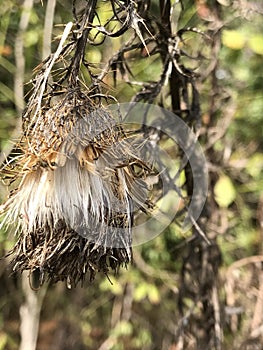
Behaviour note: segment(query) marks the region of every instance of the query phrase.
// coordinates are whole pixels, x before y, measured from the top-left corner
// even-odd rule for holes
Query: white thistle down
[[[61,276],[59,271],[55,271],[49,259],[54,259],[60,252],[73,251],[72,236],[77,243],[79,254],[83,254],[79,241],[82,240],[81,246],[89,247],[86,253],[88,268],[93,271],[103,268],[106,272],[108,264],[106,258],[111,257],[114,267],[121,263],[128,263],[131,259],[132,229],[134,210],[147,208],[147,202],[144,179],[149,170],[140,159],[139,149],[127,139],[125,133],[112,117],[101,105],[95,108],[93,102],[81,93],[72,92],[67,94],[47,110],[41,110],[34,124],[29,125],[20,147],[24,150],[20,160],[21,182],[2,208],[5,213],[4,225],[17,223],[16,231],[20,236],[15,252],[14,269],[39,269],[54,275],[59,279],[70,278],[65,271]],[[142,171],[138,176],[134,167],[139,167]],[[23,260],[30,255],[28,263]],[[68,244],[64,238],[70,236]],[[83,278],[84,271],[77,278]]]

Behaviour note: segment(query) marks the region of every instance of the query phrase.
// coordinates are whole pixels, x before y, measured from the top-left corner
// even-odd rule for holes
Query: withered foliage
[[[156,12],[156,4],[150,1],[127,1],[113,0],[109,2],[89,0],[80,5],[73,0],[73,11],[74,23],[67,23],[58,43],[57,50],[38,66],[32,79],[33,88],[23,115],[23,135],[17,146],[19,155],[4,165],[5,181],[19,183],[11,193],[2,211],[7,212],[5,224],[17,224],[18,241],[11,252],[14,271],[38,271],[40,285],[46,280],[56,281],[66,280],[70,286],[85,280],[87,272],[92,280],[98,270],[107,274],[109,267],[116,271],[120,265],[125,265],[132,260],[132,242],[131,231],[135,207],[145,212],[151,206],[144,196],[147,176],[155,172],[141,160],[141,151],[134,133],[127,133],[107,108],[107,104],[117,99],[110,95],[120,80],[135,89],[131,102],[157,103],[180,116],[197,134],[200,129],[200,104],[196,81],[197,75],[192,66],[184,63],[193,62],[197,65],[203,57],[199,50],[194,57],[188,52],[184,37],[189,32],[194,33],[210,45],[210,37],[195,28],[187,27],[174,29],[172,14],[175,7],[168,1],[160,1]],[[92,46],[108,45],[110,39],[122,36],[123,45],[105,61],[103,66],[89,62],[85,55]],[[158,57],[161,66],[159,77],[141,82],[134,78],[133,70],[137,59],[143,60],[149,57]],[[182,158],[181,172],[185,169],[187,194],[184,207],[178,215],[186,210],[192,195],[193,175],[186,159]],[[153,132],[157,135],[156,139],[163,137],[157,126],[155,130],[145,127],[139,131],[145,139]],[[202,231],[198,223],[193,233],[195,244],[207,246],[199,236]],[[171,188],[172,180],[164,166],[163,179],[168,183],[167,188]],[[108,19],[104,23],[100,17],[103,12],[103,6],[107,6]],[[183,299],[180,304],[183,310]]]
[[[143,196],[145,185],[144,180],[152,170],[141,161],[139,147],[135,144],[132,135],[127,136],[119,122],[115,120],[102,102],[112,99],[105,92],[103,81],[92,73],[85,59],[86,44],[93,45],[96,36],[92,39],[90,33],[94,27],[93,22],[96,13],[97,1],[87,1],[84,9],[77,15],[74,2],[73,9],[76,23],[70,23],[66,26],[56,52],[46,59],[36,70],[30,98],[23,114],[23,135],[16,148],[21,151],[19,155],[3,166],[6,181],[20,183],[12,191],[9,198],[2,208],[6,215],[3,224],[16,226],[18,241],[10,253],[13,257],[12,263],[14,271],[38,271],[40,278],[40,286],[46,279],[55,282],[65,279],[70,287],[84,280],[88,271],[92,281],[97,270],[107,274],[109,267],[116,271],[120,265],[125,265],[132,260],[132,241],[131,232],[135,207],[145,211],[150,206]],[[122,26],[116,33],[109,33],[105,27],[96,26],[96,31],[106,36],[119,36],[129,29],[137,20],[141,20],[134,3],[112,2],[112,17],[109,22],[116,21]],[[81,66],[86,67],[91,80],[88,88],[80,72]]]

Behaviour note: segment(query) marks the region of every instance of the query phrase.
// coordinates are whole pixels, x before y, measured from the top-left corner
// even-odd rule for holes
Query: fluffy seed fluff
[[[79,91],[66,92],[50,106],[42,109],[31,119],[18,146],[22,154],[8,166],[3,171],[19,180],[19,184],[2,207],[2,212],[6,214],[2,225],[14,226],[19,238],[11,252],[13,269],[17,271],[29,270],[38,272],[40,285],[46,280],[54,282],[65,280],[72,286],[84,280],[88,271],[91,280],[99,270],[107,274],[110,267],[115,270],[122,264],[126,265],[132,258],[132,239],[131,234],[134,212],[139,209],[146,210],[148,206],[144,179],[150,169],[140,160],[140,150],[126,135],[120,125],[101,104],[97,105],[88,97]]]

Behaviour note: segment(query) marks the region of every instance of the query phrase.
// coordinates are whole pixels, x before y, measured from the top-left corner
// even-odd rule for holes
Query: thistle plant
[[[40,286],[46,280],[53,282],[66,280],[69,286],[84,280],[88,272],[91,281],[98,270],[106,274],[111,267],[115,272],[120,265],[127,265],[132,259],[132,230],[134,211],[139,209],[146,210],[150,206],[144,195],[146,186],[145,179],[152,170],[141,160],[140,149],[136,140],[132,135],[125,132],[120,121],[113,117],[107,105],[112,98],[102,90],[102,82],[92,77],[89,88],[81,75],[81,67],[85,63],[85,52],[95,14],[97,1],[87,1],[86,8],[74,23],[69,23],[65,28],[56,52],[37,67],[30,98],[23,114],[23,134],[16,147],[19,154],[6,163],[2,170],[5,180],[13,188],[8,199],[1,210],[5,217],[2,225],[12,226],[18,236],[17,242],[11,252],[13,271],[38,271]]]
[[[178,3],[160,1],[160,17],[153,17],[154,3],[149,1],[112,0],[108,1],[87,0],[82,8],[73,0],[73,22],[66,23],[55,52],[36,67],[31,82],[33,86],[22,116],[23,133],[15,148],[18,154],[8,158],[2,168],[3,177],[10,189],[10,196],[0,209],[4,217],[2,225],[10,227],[18,236],[17,242],[10,253],[14,271],[38,271],[40,286],[46,279],[55,282],[65,279],[70,286],[84,281],[87,275],[93,280],[97,271],[107,274],[111,268],[116,272],[120,265],[126,265],[132,261],[132,229],[138,213],[151,214],[154,204],[171,189],[181,196],[175,182],[180,173],[185,170],[187,181],[187,196],[181,198],[184,205],[176,215],[177,222],[189,211],[188,221],[195,226],[197,234],[205,236],[196,221],[203,207],[204,186],[192,186],[192,177],[197,168],[199,179],[200,161],[193,168],[193,175],[189,169],[189,164],[195,145],[195,137],[191,139],[188,132],[183,133],[182,123],[190,127],[198,134],[200,126],[200,113],[199,96],[195,83],[196,75],[193,70],[185,65],[183,60],[196,62],[201,54],[190,55],[183,36],[190,32],[208,41],[207,35],[192,27],[180,28],[175,33],[170,19]],[[111,95],[118,78],[133,89],[132,106],[144,101],[149,105],[155,102],[174,113],[171,117],[165,111],[158,113],[158,119],[147,126],[146,120],[151,113],[149,107],[144,106],[141,111],[139,129],[127,129],[123,122],[125,116],[117,99]],[[180,164],[177,176],[172,176],[158,153],[159,144],[165,139],[165,128],[170,131],[175,142],[179,140],[186,155],[177,149],[177,157]],[[88,61],[86,54],[94,46],[103,45],[105,41],[121,36],[122,42],[120,48],[102,62],[95,64]],[[133,72],[136,61],[154,57],[160,64],[157,76],[146,81],[136,81]],[[154,174],[155,179],[154,195],[149,191],[149,178]],[[107,9],[108,19],[103,21],[100,16],[104,5]],[[168,217],[169,224],[174,219],[175,213]],[[109,107],[113,102],[116,108]]]

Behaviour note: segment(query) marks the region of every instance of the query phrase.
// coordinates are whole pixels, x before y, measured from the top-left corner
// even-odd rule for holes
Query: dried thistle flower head
[[[57,281],[65,280],[74,285],[85,279],[86,272],[90,272],[90,279],[94,278],[96,271],[108,272],[109,266],[115,270],[122,264],[126,264],[132,260],[131,246],[132,240],[131,233],[134,211],[139,208],[147,210],[147,202],[144,179],[149,170],[140,159],[140,151],[131,140],[126,137],[125,133],[113,117],[100,103],[96,105],[92,99],[75,89],[64,94],[51,105],[41,109],[31,120],[19,146],[23,152],[15,166],[16,176],[21,177],[19,185],[1,209],[6,213],[4,223],[8,225],[17,223],[18,240],[12,251],[14,270],[40,271],[40,285],[45,280]],[[142,169],[139,173],[136,168]]]

